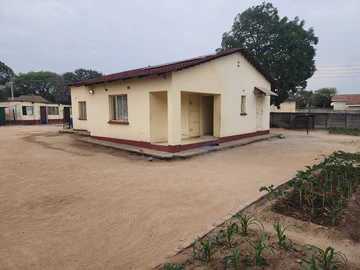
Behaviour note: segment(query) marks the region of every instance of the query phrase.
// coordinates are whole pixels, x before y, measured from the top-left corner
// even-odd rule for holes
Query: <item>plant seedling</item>
[[[221,231],[218,236],[221,238],[226,237],[226,245],[227,247],[231,247],[232,243],[232,239],[235,234],[238,234],[239,230],[238,224],[237,223],[233,223],[230,225],[227,224],[227,226],[226,230]]]
[[[278,243],[280,247],[287,248],[286,243],[286,238],[285,231],[290,227],[294,227],[302,229],[302,227],[295,225],[297,224],[292,224],[282,229],[281,226],[280,221],[279,220],[278,222],[274,224],[274,228],[276,232],[278,240]]]
[[[250,229],[249,228],[250,226],[255,225],[259,227],[261,230],[261,228],[264,229],[263,225],[259,220],[254,217],[250,215],[242,217],[239,215],[234,215],[233,218],[235,218],[239,220],[241,227],[240,226],[240,231],[239,233],[244,236],[248,235]]]
[[[227,269],[230,264],[232,267],[232,269],[236,270],[238,269],[240,264],[239,256],[239,252],[236,248],[234,249],[233,250],[233,254],[232,258],[228,259],[225,266],[225,270]]]
[[[266,186],[262,186],[259,190],[260,192],[265,191],[267,191],[269,195],[269,199],[272,203],[273,202],[274,198],[277,202],[282,194],[280,190],[278,189],[274,189],[274,185],[271,185],[267,187]]]
[[[198,239],[194,241],[193,246],[193,255],[194,259],[198,259],[204,263],[208,262],[219,247],[218,236],[216,235],[211,237],[207,240],[203,240],[199,236]]]
[[[164,270],[184,270],[185,268],[180,264],[176,265],[172,263],[169,263],[164,265]]]
[[[319,261],[323,270],[332,270],[341,265],[346,265],[347,261],[347,259],[345,255],[341,252],[335,252],[334,248],[330,247],[327,247],[324,251],[320,248],[313,245],[306,245],[310,247],[314,250],[314,252],[313,256]]]
[[[260,266],[265,263],[265,259],[261,257],[261,253],[266,249],[271,249],[271,251],[273,247],[264,243],[265,241],[269,241],[270,240],[270,236],[267,234],[264,235],[264,236],[257,241],[256,242],[246,238],[244,239],[254,248],[255,254],[255,262],[256,266]]]

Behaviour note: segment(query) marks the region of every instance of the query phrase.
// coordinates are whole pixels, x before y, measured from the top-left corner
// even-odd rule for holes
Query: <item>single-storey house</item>
[[[334,110],[360,110],[360,94],[337,94],[335,95],[334,96],[333,94],[331,106],[332,105]]]
[[[295,97],[288,97],[287,100],[280,104],[280,108],[278,110],[277,106],[271,105],[270,108],[270,112],[295,112],[296,110],[296,101]]]
[[[230,50],[176,62],[136,69],[104,76],[71,84],[71,95],[73,110],[73,126],[75,130],[84,130],[89,132],[92,138],[169,152],[177,152],[198,147],[240,139],[269,133],[270,95],[277,95],[270,90],[276,88],[277,82],[255,58],[244,47]]]
[[[44,98],[40,96],[36,95],[20,95],[22,96],[12,98],[8,98],[8,102],[0,102],[0,107],[5,107],[5,112],[6,122],[9,124],[31,125],[42,124],[59,124],[63,123],[64,112],[71,115],[71,105],[57,104],[53,104]]]

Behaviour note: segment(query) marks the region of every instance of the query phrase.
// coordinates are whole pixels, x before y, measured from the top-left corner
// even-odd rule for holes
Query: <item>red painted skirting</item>
[[[211,144],[218,143],[223,143],[231,141],[263,135],[269,134],[270,133],[269,129],[264,131],[260,131],[249,133],[230,136],[224,137],[217,139],[196,143],[191,144],[179,145],[171,146],[173,145],[157,145],[146,142],[130,140],[121,139],[105,137],[95,136],[91,136],[91,138],[116,143],[129,145],[134,146],[141,148],[146,148],[161,151],[173,153],[192,149],[207,146]]]
[[[35,120],[17,120],[16,122],[14,121],[6,121],[6,124],[9,125],[39,125],[41,124],[39,119]],[[63,123],[63,119],[48,119],[48,124],[61,124]]]

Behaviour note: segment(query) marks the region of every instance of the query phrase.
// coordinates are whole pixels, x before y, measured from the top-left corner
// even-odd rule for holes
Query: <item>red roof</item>
[[[346,105],[360,105],[360,94],[337,94],[332,97],[332,101],[346,101]]]
[[[224,56],[239,52],[250,62],[255,69],[259,72],[270,82],[273,87],[277,87],[277,82],[267,71],[262,64],[257,61],[252,53],[251,53],[244,48],[237,48],[229,50],[220,52],[205,56],[202,56],[186,60],[160,65],[141,68],[103,76],[97,78],[76,82],[71,83],[70,86],[77,86],[97,84],[113,82],[113,81],[129,79],[134,78],[139,78],[147,76],[154,75],[164,74],[168,72],[178,71],[199,65]]]
[[[18,97],[14,97],[14,101],[21,102],[26,102],[43,103],[50,103],[49,101],[42,97],[38,95],[22,95]],[[9,96],[8,101],[12,101],[12,98],[10,97]]]

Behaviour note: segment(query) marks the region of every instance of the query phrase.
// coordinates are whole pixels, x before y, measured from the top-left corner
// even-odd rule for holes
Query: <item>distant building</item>
[[[55,104],[50,103],[49,101],[42,97],[37,95],[21,95],[23,96],[15,97],[13,101],[10,97],[7,102],[0,102],[0,107],[5,107],[5,116],[7,124],[12,123],[25,125],[48,124],[52,124],[63,123],[63,119],[64,109],[71,115],[71,105]]]
[[[331,105],[332,105],[334,110],[360,110],[360,94],[337,94],[332,97],[332,101]]]
[[[296,110],[296,99],[293,97],[289,97],[287,100],[280,104],[280,109],[273,105],[270,106],[270,112],[295,112]]]

